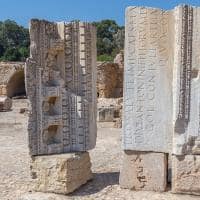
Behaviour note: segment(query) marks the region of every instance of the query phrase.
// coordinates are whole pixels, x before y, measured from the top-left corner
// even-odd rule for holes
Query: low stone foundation
[[[120,187],[122,188],[134,190],[135,190],[157,191],[162,192],[166,190],[167,182],[167,158],[166,154],[162,153],[141,152],[131,151],[125,151],[123,156],[123,160],[120,175]]]
[[[113,122],[113,123],[112,127],[117,128],[121,128],[122,126],[122,107],[123,99],[121,98],[98,98],[98,102],[97,117],[97,121],[101,123],[102,122],[103,122],[105,127],[107,127],[106,123],[104,122]]]
[[[34,190],[38,192],[46,192],[62,194],[67,194],[72,192],[78,188],[92,178],[91,165],[89,154],[88,151],[84,153],[72,153],[55,155],[41,156],[36,156],[32,157],[31,168],[31,173],[34,184]]]
[[[173,156],[172,159],[172,192],[175,193],[182,193],[191,194],[200,195],[200,155],[187,155],[185,156]]]

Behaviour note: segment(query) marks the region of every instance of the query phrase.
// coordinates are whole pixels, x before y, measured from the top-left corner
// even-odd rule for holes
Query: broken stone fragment
[[[34,185],[34,190],[40,192],[46,192],[62,194],[67,194],[72,192],[78,188],[92,178],[91,165],[89,153],[85,152],[86,153],[72,153],[55,155],[41,156],[33,156],[31,163],[31,169],[32,181]]]
[[[172,156],[172,191],[175,193],[184,193],[191,194],[200,195],[200,155],[194,155],[178,156],[174,156],[176,155]]]

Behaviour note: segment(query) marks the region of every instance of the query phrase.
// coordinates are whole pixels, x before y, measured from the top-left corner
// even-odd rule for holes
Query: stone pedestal
[[[172,191],[175,193],[184,193],[191,194],[200,195],[200,155],[187,155],[185,156],[173,156],[172,159]]]
[[[36,156],[32,157],[31,168],[31,173],[33,180],[34,186],[34,190],[38,192],[46,192],[62,194],[67,194],[72,192],[78,188],[92,178],[90,158],[88,152],[83,153],[72,153],[56,155],[40,156]]]
[[[144,190],[161,191],[161,192],[166,190],[167,181],[166,176],[167,178],[167,159],[166,154],[162,153],[141,152],[131,151],[125,151],[123,157],[123,162],[120,174],[120,184],[121,188],[123,188],[135,190]]]

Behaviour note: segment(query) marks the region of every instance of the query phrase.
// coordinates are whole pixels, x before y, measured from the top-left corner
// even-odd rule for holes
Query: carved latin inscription
[[[169,53],[170,46],[169,13],[155,9],[151,9],[140,7],[129,7],[126,14],[126,41],[125,58],[126,62],[125,67],[124,103],[124,122],[123,127],[124,131],[123,140],[123,148],[126,150],[130,150],[153,151],[166,152],[170,151],[171,144],[172,126],[170,120],[172,117],[171,106],[172,108],[172,91],[170,82],[167,78],[172,78],[172,68],[170,64]],[[170,108],[166,113],[165,108]]]

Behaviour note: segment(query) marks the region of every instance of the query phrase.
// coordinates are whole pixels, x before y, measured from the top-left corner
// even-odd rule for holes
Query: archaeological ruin
[[[124,57],[123,52],[118,53],[116,57],[113,62],[98,62],[97,65],[97,95],[98,99],[97,104],[97,121],[102,124],[105,128],[106,127],[106,123],[109,122],[109,126],[121,128],[122,126],[122,114],[123,92],[123,87]]]
[[[123,145],[124,155],[120,178],[120,184],[122,188],[141,190],[166,191],[167,181],[167,158],[172,157],[172,191],[175,193],[187,193],[200,195],[200,135],[199,131],[200,111],[200,102],[199,89],[200,91],[199,64],[200,53],[199,48],[200,42],[200,27],[199,23],[200,19],[200,8],[185,5],[181,5],[170,11],[165,11],[158,9],[142,7],[129,7],[126,12],[125,66],[123,132]]]
[[[26,96],[25,88],[24,75],[24,63],[22,62],[0,62],[0,95],[5,95],[11,98],[13,97],[20,96]]]
[[[27,59],[25,70],[27,95],[30,101],[32,110],[29,119],[28,131],[29,135],[29,147],[32,158],[31,168],[32,178],[36,180],[35,189],[37,191],[61,193],[66,194],[73,191],[86,182],[91,178],[91,167],[89,155],[87,151],[94,148],[96,143],[96,73],[96,36],[95,29],[91,24],[83,22],[55,23],[35,19],[30,21],[30,37],[31,41],[30,52],[30,58]]]
[[[0,62],[0,127],[0,132],[3,136],[0,140],[0,148],[8,141],[4,148],[0,149],[0,157],[2,176],[0,187],[8,187],[17,188],[15,192],[21,194],[15,183],[19,183],[24,193],[19,200],[48,199],[97,199],[130,199],[146,199],[179,200],[187,200],[199,198],[200,194],[200,52],[200,8],[187,5],[180,5],[171,10],[167,11],[155,8],[130,6],[126,10],[125,37],[125,47],[116,57],[113,62],[97,62],[97,40],[96,27],[91,23],[78,21],[64,22],[50,22],[45,20],[33,19],[29,23],[30,41],[30,56],[25,63],[19,62]],[[11,161],[7,161],[7,152],[10,152]],[[6,167],[10,167],[10,174],[6,172]],[[17,182],[11,181],[13,177],[17,177]],[[22,147],[14,148],[17,144]],[[166,198],[162,194],[170,196]]]
[[[0,103],[1,101],[0,111],[8,111],[11,109],[12,105],[12,98],[23,96],[24,98],[26,95],[24,77],[24,63],[20,62],[0,62]]]

